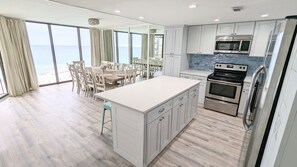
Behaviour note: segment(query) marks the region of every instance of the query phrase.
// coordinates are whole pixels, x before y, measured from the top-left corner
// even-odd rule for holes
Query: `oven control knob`
[[[245,69],[245,67],[242,68]]]
[[[240,69],[242,69],[241,65],[239,68]]]

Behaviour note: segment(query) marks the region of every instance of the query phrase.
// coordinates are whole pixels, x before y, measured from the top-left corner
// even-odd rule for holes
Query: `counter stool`
[[[103,133],[103,129],[105,128],[111,131],[112,131],[112,122],[110,121],[112,121],[112,115],[111,110],[112,106],[111,108],[111,103],[109,102],[104,102],[103,107],[102,123],[101,132],[101,136]],[[106,110],[109,110],[110,114],[110,120],[109,120],[105,122],[105,116]],[[107,123],[110,122],[111,122],[111,126],[111,129],[110,129],[106,127],[105,126],[106,122]]]

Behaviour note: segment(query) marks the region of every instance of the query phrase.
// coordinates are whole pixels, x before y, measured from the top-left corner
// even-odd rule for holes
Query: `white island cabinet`
[[[200,81],[166,76],[162,76],[160,77],[140,82],[104,92],[95,95],[96,97],[112,102],[112,123],[113,145],[114,151],[115,151],[134,165],[139,167],[146,166],[170,143],[173,139],[193,118],[197,110],[197,101],[199,85]]]

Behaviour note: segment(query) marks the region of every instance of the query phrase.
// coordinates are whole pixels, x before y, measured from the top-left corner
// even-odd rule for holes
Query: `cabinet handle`
[[[192,96],[195,98],[196,96],[197,95]]]
[[[182,104],[179,106],[182,107],[184,105]]]
[[[181,101],[183,98],[182,96],[179,100]]]
[[[162,121],[162,118],[160,118],[159,121]]]
[[[161,113],[166,109],[164,108],[160,110],[159,109],[159,113]]]
[[[193,92],[196,92],[196,89],[194,89]]]
[[[161,118],[164,119],[164,116]]]

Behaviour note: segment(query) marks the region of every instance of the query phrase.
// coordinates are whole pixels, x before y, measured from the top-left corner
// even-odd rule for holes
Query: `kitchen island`
[[[200,81],[171,77],[164,76],[140,82],[94,95],[99,98],[112,102],[112,123],[113,145],[114,151],[116,152],[136,166],[146,166],[153,160],[194,117],[197,109],[197,101],[199,90],[199,85]]]

